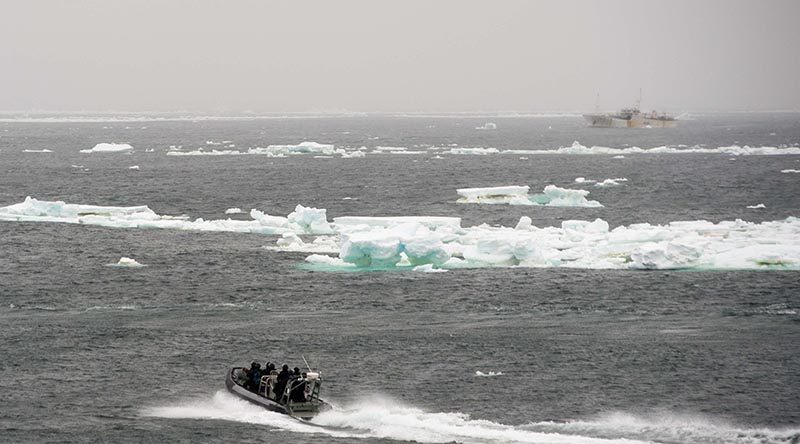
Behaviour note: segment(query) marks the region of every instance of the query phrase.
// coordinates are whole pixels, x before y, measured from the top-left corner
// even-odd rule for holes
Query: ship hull
[[[584,118],[590,126],[604,128],[675,128],[677,125],[677,120],[673,119],[662,119],[639,116],[632,116],[627,119],[608,114],[584,114]]]

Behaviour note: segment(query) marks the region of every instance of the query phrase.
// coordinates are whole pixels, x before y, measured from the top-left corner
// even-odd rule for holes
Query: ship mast
[[[639,91],[639,95],[638,99],[636,103],[636,109],[637,111],[641,111],[641,110],[642,90],[640,86]]]

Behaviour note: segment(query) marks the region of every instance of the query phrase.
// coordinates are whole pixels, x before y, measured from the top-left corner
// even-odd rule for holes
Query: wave
[[[622,444],[650,443],[654,442],[687,444],[702,443],[764,444],[794,442],[800,438],[800,429],[745,428],[702,416],[661,413],[650,415],[633,415],[625,413],[608,413],[591,419],[560,422],[549,421],[512,425],[481,419],[473,419],[468,414],[457,412],[431,412],[384,397],[375,395],[346,405],[336,406],[330,411],[320,414],[311,421],[302,421],[249,404],[223,391],[219,391],[209,397],[183,401],[170,405],[146,408],[141,411],[142,416],[171,419],[222,420],[255,425],[301,434],[319,434],[339,438],[375,438],[426,443],[481,443]]]

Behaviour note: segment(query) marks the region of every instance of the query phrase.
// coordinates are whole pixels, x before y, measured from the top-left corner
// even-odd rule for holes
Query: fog
[[[800,26],[800,0],[741,1],[319,1],[35,1],[4,2],[0,26],[0,110],[72,110],[249,112],[362,111],[524,111],[613,109],[633,104],[642,89],[642,108],[670,111],[800,109]]]

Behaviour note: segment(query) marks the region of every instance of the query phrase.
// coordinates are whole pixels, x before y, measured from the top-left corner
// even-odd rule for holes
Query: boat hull
[[[237,383],[234,374],[239,368],[232,368],[227,374],[225,383],[228,391],[239,398],[264,408],[271,411],[284,414],[303,419],[310,419],[320,412],[330,409],[330,405],[319,399],[314,402],[289,402],[286,404],[279,403],[274,400],[253,392]]]
[[[604,128],[673,128],[677,127],[677,120],[673,119],[667,119],[644,117],[639,115],[628,118],[623,118],[607,114],[584,114],[584,118],[590,126]]]

